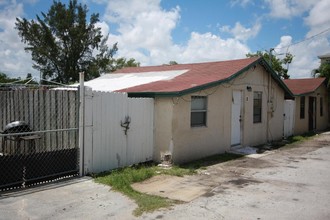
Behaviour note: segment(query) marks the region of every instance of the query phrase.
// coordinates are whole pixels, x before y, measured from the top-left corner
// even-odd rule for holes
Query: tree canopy
[[[56,81],[64,84],[75,82],[79,80],[79,72],[85,72],[85,79],[88,80],[97,77],[102,73],[108,71],[110,61],[118,49],[116,43],[109,49],[106,43],[108,38],[103,36],[99,27],[95,27],[99,19],[99,14],[92,13],[88,22],[87,17],[88,10],[86,5],[78,4],[76,0],[70,0],[67,6],[59,1],[54,1],[48,12],[36,16],[36,20],[31,20],[16,18],[16,28],[23,42],[26,44],[25,50],[31,52],[32,58],[34,62],[33,67],[41,72],[43,78]]]
[[[140,65],[139,61],[138,63],[134,58],[127,59],[123,57],[115,59],[113,59],[113,60],[109,66],[109,71],[112,72],[117,71],[115,70],[120,69],[126,67],[139,67]]]
[[[271,56],[271,59],[269,53],[260,51],[255,52],[257,53],[249,53],[245,55],[248,57],[263,57],[271,66],[276,73],[282,78],[287,79],[291,76],[288,75],[288,68],[293,59],[293,55],[289,53],[286,53],[285,57],[282,59],[280,59],[275,56]]]
[[[14,78],[10,77],[6,74],[2,72],[0,72],[0,83],[7,83],[11,84],[9,83],[24,84],[38,84],[33,78],[31,73],[28,73],[25,79],[23,79],[20,77]]]
[[[0,83],[9,83],[20,80],[20,78],[11,78],[6,74],[2,72],[0,72]]]
[[[319,68],[316,69],[312,71],[312,76],[315,77],[325,77],[327,82],[327,86],[329,87],[330,81],[329,83],[330,75],[330,63],[328,62],[324,62],[320,64]]]

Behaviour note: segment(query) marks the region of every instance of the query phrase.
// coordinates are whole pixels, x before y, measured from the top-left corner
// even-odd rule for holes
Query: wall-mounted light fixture
[[[252,87],[250,86],[248,86],[246,87],[247,91],[251,92],[252,91]]]

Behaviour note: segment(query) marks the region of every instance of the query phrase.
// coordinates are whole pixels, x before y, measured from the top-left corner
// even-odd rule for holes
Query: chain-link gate
[[[74,88],[67,89],[63,88],[54,88],[47,86],[33,86],[0,84],[0,191],[18,187],[22,187],[69,176],[77,175],[79,170],[78,157],[78,127],[79,99],[78,90]]]

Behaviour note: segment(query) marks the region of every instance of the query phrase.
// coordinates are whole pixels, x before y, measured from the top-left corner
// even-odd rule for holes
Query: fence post
[[[80,72],[80,83],[79,96],[80,100],[79,111],[79,175],[82,176],[84,175],[84,131],[85,125],[84,121],[85,115],[85,97],[84,78],[84,72]]]

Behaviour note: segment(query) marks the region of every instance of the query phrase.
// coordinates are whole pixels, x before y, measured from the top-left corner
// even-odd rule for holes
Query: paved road
[[[8,194],[0,194],[0,219],[244,219],[314,219],[318,220],[330,219],[330,133],[325,133],[298,146],[273,151],[269,154],[256,155],[237,160],[211,166],[198,175],[188,177],[184,180],[180,179],[177,183],[184,183],[185,181],[194,182],[195,186],[207,189],[205,194],[189,202],[167,209],[145,214],[138,218],[131,215],[136,206],[132,201],[118,193],[111,191],[108,187],[93,183],[90,179],[86,178],[44,186]],[[184,189],[183,185],[178,185],[178,188]]]
[[[250,220],[276,219],[323,220],[330,219],[330,134],[326,133],[315,138],[311,141],[305,142],[289,149],[282,149],[274,151],[267,155],[259,157],[254,156],[209,167],[205,173],[195,177],[201,186],[212,186],[211,190],[203,196],[188,203],[174,207],[170,210],[159,211],[142,216],[143,219],[239,219]]]

